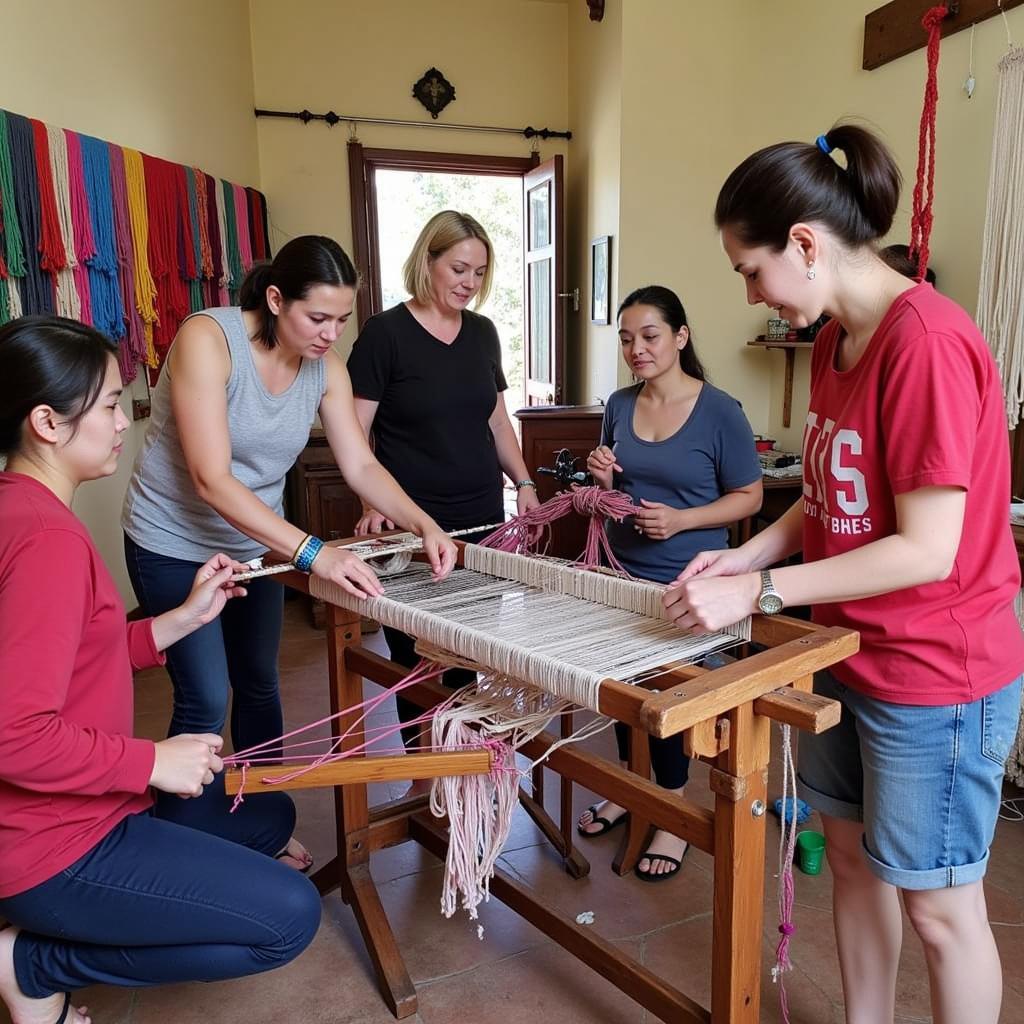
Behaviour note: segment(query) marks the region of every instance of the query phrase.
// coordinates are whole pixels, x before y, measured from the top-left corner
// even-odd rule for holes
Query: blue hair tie
[[[826,155],[830,155],[834,147],[830,146],[824,134],[817,136],[816,143],[817,147]]]

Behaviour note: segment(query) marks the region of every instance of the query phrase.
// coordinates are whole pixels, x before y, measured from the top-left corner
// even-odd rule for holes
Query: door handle
[[[558,298],[572,298],[573,302],[573,312],[579,312],[579,288],[575,287],[572,291],[556,293]]]

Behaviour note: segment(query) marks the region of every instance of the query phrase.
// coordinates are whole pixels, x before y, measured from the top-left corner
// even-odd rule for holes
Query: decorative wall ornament
[[[437,119],[440,112],[451,102],[456,98],[455,88],[436,67],[430,67],[413,86],[412,94],[430,113],[433,119]]]

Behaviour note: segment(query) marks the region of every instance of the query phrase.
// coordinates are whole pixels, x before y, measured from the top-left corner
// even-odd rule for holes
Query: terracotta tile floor
[[[656,1019],[495,900],[483,910],[484,938],[461,916],[446,922],[438,912],[441,872],[439,862],[412,843],[375,854],[372,871],[419,996],[419,1011],[410,1024],[505,1024],[510,1020],[541,1020],[569,1024],[653,1024]],[[354,918],[335,893],[325,900],[322,927],[312,946],[292,965],[271,974],[212,985],[193,984],[134,991],[99,988],[81,994],[100,1024],[391,1024],[392,1017],[381,1002]],[[585,880],[572,881],[530,820],[520,811],[501,865],[566,915],[593,910],[595,929],[706,1006],[709,1000],[709,949],[711,929],[711,858],[694,849],[677,879],[660,887],[613,875],[609,866],[621,832],[584,844],[593,869]],[[796,933],[791,951],[796,968],[787,981],[793,1024],[841,1024],[843,1015],[830,908],[830,881],[826,870],[820,877],[797,875]],[[1005,974],[1004,1024],[1024,1024],[1024,823],[1000,822],[987,881],[988,901]],[[323,635],[311,628],[301,602],[289,601],[280,662],[288,724],[297,725],[328,713]],[[898,988],[898,1022],[929,1021],[927,980],[920,948],[908,928]],[[299,835],[321,864],[333,854],[331,797],[327,791],[298,792]],[[168,718],[169,686],[163,670],[140,674],[137,686],[137,731],[159,739]],[[768,952],[777,936],[773,877],[777,824],[769,820],[762,1021],[780,1021],[777,994],[768,975]],[[695,765],[690,791],[692,799],[707,800],[705,770]],[[607,732],[590,742],[602,754],[613,755],[612,736]],[[380,786],[372,799],[395,797],[404,787]],[[593,800],[590,793],[578,789],[575,803],[580,811]],[[394,720],[393,708],[379,715],[378,721]],[[368,641],[383,651],[380,633]],[[558,790],[550,776],[549,801]],[[1,1009],[0,1024],[9,1024]]]

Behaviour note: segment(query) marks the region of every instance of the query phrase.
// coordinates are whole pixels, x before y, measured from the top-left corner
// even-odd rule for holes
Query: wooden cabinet
[[[352,536],[361,514],[361,501],[344,480],[321,429],[313,429],[308,443],[288,475],[286,483],[286,514],[292,524],[326,541]],[[313,624],[320,627],[324,624],[322,602],[312,601],[311,613]]]
[[[539,473],[540,467],[553,468],[557,452],[567,448],[573,456],[580,459],[580,468],[585,468],[587,456],[599,444],[604,406],[537,406],[518,410],[515,414],[520,423],[522,448],[529,475],[536,482],[541,502],[551,498],[563,487],[551,476]],[[587,523],[581,516],[572,515],[553,524],[548,554],[567,559],[576,559],[585,548]]]

